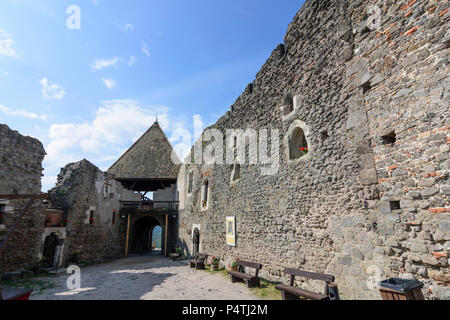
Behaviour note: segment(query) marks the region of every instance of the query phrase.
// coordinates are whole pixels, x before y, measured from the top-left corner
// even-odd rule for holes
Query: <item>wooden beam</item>
[[[28,201],[26,205],[19,216],[15,221],[14,223],[3,240],[0,244],[0,252],[2,251],[9,239],[11,235],[14,231],[18,224],[30,208],[32,204],[35,199],[34,197],[31,197]]]
[[[167,256],[167,242],[168,234],[167,236],[168,226],[168,214],[166,214],[165,232],[165,256]]]
[[[125,257],[128,257],[128,252],[129,238],[130,222],[130,214],[128,214],[127,227],[126,240]]]
[[[46,199],[48,198],[48,194],[25,194],[21,195],[17,194],[11,194],[7,195],[0,195],[0,199],[5,200],[27,199],[32,199],[30,198],[39,199]]]

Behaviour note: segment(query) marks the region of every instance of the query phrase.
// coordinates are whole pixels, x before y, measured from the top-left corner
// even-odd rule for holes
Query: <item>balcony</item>
[[[145,213],[169,213],[178,212],[179,201],[121,201],[121,211],[126,211],[124,212],[133,211]]]

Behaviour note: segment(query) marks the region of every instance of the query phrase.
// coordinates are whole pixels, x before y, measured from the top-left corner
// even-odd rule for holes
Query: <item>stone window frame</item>
[[[230,177],[230,184],[231,186],[235,186],[239,181],[241,177],[241,171],[242,167],[239,162],[237,162],[232,165],[232,171]],[[237,166],[238,166],[239,172],[239,178],[235,179],[234,178],[236,171]]]
[[[310,160],[313,152],[313,147],[311,143],[310,136],[310,130],[308,125],[304,121],[297,119],[292,122],[289,127],[284,137],[284,143],[283,141],[285,152],[285,156],[289,164],[297,164],[297,163]],[[297,128],[302,129],[308,148],[308,153],[302,156],[297,159],[290,159],[290,148],[289,143],[290,137]]]
[[[14,210],[14,207],[8,206],[10,202],[10,200],[2,200],[1,202],[0,200],[0,204],[4,205],[4,210],[3,223],[0,223],[0,230],[6,229],[5,218],[5,214],[9,212]]]
[[[85,224],[92,225],[90,221],[91,213],[92,212],[94,212],[94,217],[95,215],[96,207],[94,206],[90,206],[88,210],[86,210],[86,218],[84,222]],[[94,222],[95,224],[95,220],[94,218]]]
[[[187,191],[186,193],[188,197],[192,196],[193,194],[195,179],[195,169],[193,168],[188,171],[187,180]],[[192,188],[193,189],[189,190],[190,182],[190,176],[192,173]]]
[[[292,119],[295,115],[296,114],[297,114],[300,107],[301,96],[299,95],[293,95],[293,109],[290,113],[286,114],[283,114],[283,110],[285,107],[284,102],[283,104],[280,108],[282,116],[282,121],[285,122]],[[285,98],[286,97],[283,97],[283,101]]]
[[[201,211],[205,211],[209,209],[210,202],[211,196],[211,184],[209,179],[207,178],[206,178],[202,180],[201,191],[201,196],[200,207]],[[208,186],[207,191],[206,196],[207,194],[206,204],[204,207],[203,204],[205,193],[205,187],[206,183]]]

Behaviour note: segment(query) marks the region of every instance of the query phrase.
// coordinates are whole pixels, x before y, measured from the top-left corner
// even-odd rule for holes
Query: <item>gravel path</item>
[[[188,267],[188,261],[171,261],[165,257],[148,255],[149,256],[135,256],[108,263],[81,268],[81,289],[75,290],[68,290],[66,284],[69,274],[62,274],[56,277],[41,278],[43,280],[50,281],[55,287],[46,290],[40,294],[36,292],[31,295],[30,300],[171,300],[239,300],[254,300],[258,299],[253,293],[242,284],[238,283],[233,284],[221,274],[213,274],[200,270],[194,270]]]

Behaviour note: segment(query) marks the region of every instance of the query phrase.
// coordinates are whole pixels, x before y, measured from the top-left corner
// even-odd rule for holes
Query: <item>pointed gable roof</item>
[[[159,180],[168,180],[177,179],[179,169],[179,165],[174,163],[171,156],[173,149],[170,143],[157,121],[107,170],[114,175],[117,180]]]

